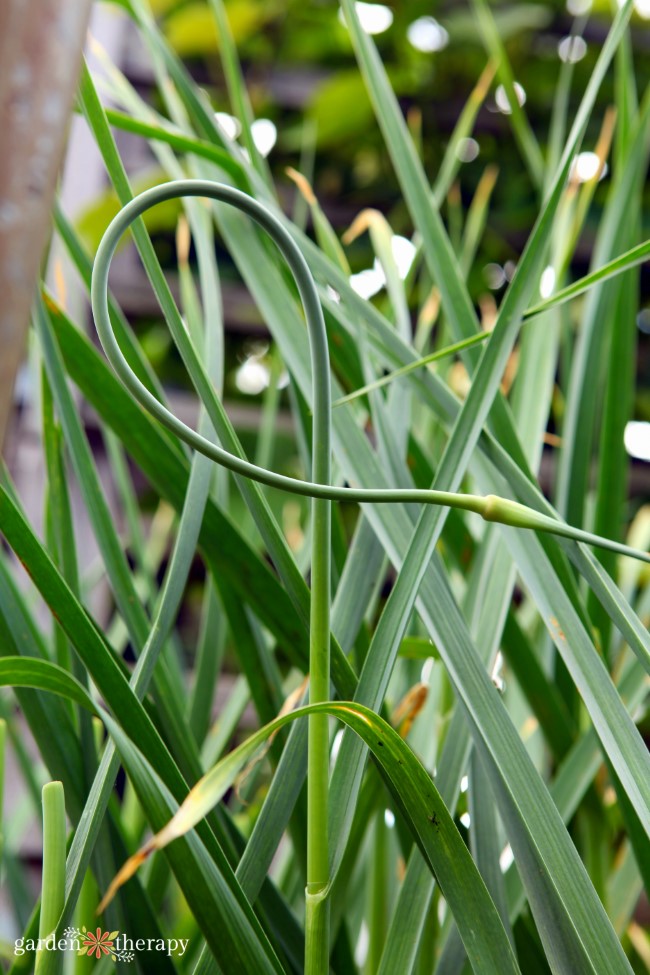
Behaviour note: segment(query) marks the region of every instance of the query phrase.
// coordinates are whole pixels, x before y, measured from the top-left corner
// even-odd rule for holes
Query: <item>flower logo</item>
[[[82,947],[84,953],[91,957],[94,955],[98,960],[102,955],[114,955],[113,947],[114,939],[118,933],[117,931],[109,933],[104,931],[98,926],[95,933],[87,932]]]
[[[121,947],[118,940],[121,936],[118,931],[105,932],[98,926],[94,932],[87,930],[84,925],[81,929],[69,926],[63,933],[66,938],[76,943],[75,948],[78,955],[85,955],[99,959],[107,955],[115,962],[131,962],[134,958],[134,952]]]

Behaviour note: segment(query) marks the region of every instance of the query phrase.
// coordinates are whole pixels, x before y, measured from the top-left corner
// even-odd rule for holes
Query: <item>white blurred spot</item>
[[[362,28],[366,33],[374,35],[380,34],[386,31],[391,25],[393,21],[393,14],[390,8],[384,5],[362,2],[359,0],[355,4],[355,9]],[[338,15],[341,22],[345,25],[345,18],[341,7]]]
[[[497,88],[495,94],[495,99],[498,109],[504,114],[511,114],[511,105],[505,90],[504,86],[500,84]],[[514,82],[514,90],[519,105],[522,106],[526,103],[526,94],[524,89],[518,82]]]
[[[539,290],[542,298],[549,298],[554,289],[556,277],[554,268],[548,265],[544,270],[541,276]]]
[[[30,365],[25,361],[19,368],[14,385],[13,400],[15,403],[26,404],[33,402],[35,392],[33,371]]]
[[[506,276],[503,268],[497,263],[487,263],[483,269],[483,274],[488,286],[492,290],[497,290],[505,284],[506,280]]]
[[[420,680],[422,684],[428,687],[430,686],[430,680],[434,665],[434,659],[431,657],[425,661],[422,668]]]
[[[516,265],[514,261],[510,260],[505,262],[503,268],[507,281],[511,281],[514,276],[516,269]]]
[[[578,16],[587,13],[592,8],[592,0],[567,0],[567,11],[573,16]]]
[[[354,960],[358,967],[362,968],[365,964],[368,953],[369,943],[369,934],[368,927],[365,921],[362,921],[358,939],[354,952]]]
[[[492,672],[492,680],[497,690],[501,693],[503,693],[505,689],[505,683],[501,676],[504,660],[502,653],[499,651],[496,656]]]
[[[438,921],[441,926],[444,922],[447,914],[447,904],[444,898],[441,897],[438,903],[438,907],[437,911]]]
[[[405,279],[412,264],[416,253],[416,247],[408,238],[398,235],[393,235],[391,242],[391,246],[393,257],[395,261],[400,278]]]
[[[501,871],[505,873],[505,872],[510,866],[514,861],[514,855],[510,845],[508,844],[501,853],[499,861],[500,865]]]
[[[237,369],[235,380],[237,388],[243,393],[250,395],[256,395],[262,392],[269,384],[270,375],[268,367],[262,362],[258,356],[251,356]]]
[[[456,155],[459,160],[466,163],[474,161],[478,157],[480,150],[479,144],[475,139],[468,137],[460,140],[456,148]]]
[[[382,270],[377,267],[361,271],[350,276],[350,284],[354,291],[358,293],[361,297],[368,299],[378,293],[385,284],[385,277]]]
[[[222,131],[229,139],[234,140],[241,134],[241,124],[237,118],[227,113],[221,112],[215,112],[215,118],[219,127]]]
[[[558,43],[558,55],[563,62],[576,63],[583,59],[587,52],[587,45],[583,38],[579,36],[566,36]]]
[[[423,16],[410,24],[407,30],[407,37],[412,46],[420,51],[428,53],[442,50],[447,46],[449,39],[448,32],[433,17]]]
[[[600,159],[596,153],[588,151],[578,153],[571,164],[570,179],[580,182],[587,182],[595,177],[600,167]],[[605,176],[607,171],[607,165],[605,164],[599,180]]]
[[[340,304],[341,300],[340,294],[332,287],[328,284],[326,287],[326,293],[335,303]]]
[[[468,776],[464,775],[461,780],[460,787],[461,794],[467,791],[468,787]]]
[[[372,268],[366,269],[350,276],[350,285],[359,295],[365,298],[370,298],[379,292],[386,283],[386,278],[379,260],[375,258]],[[391,240],[392,255],[396,265],[399,277],[403,280],[407,275],[416,254],[416,248],[409,239],[395,234]]]
[[[460,820],[461,824],[468,828],[469,828],[471,823],[470,814],[466,812],[462,816],[461,814]]]
[[[333,741],[331,751],[331,760],[333,764],[338,756],[342,742],[344,733],[342,728],[336,732]]]
[[[277,129],[274,123],[270,119],[261,118],[254,121],[251,126],[251,134],[254,142],[260,154],[264,157],[268,155],[274,146],[277,140]]]
[[[632,457],[646,461],[650,461],[650,423],[641,421],[631,421],[626,424],[624,434],[624,443],[628,454]]]
[[[650,0],[635,0],[634,6],[636,11],[642,19],[650,19]]]
[[[393,813],[390,809],[386,809],[384,813],[384,819],[385,825],[389,828],[393,828],[395,825],[395,817]]]

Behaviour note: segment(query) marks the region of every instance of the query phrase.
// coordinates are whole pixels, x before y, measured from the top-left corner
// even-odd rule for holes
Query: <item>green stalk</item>
[[[43,817],[43,858],[41,904],[39,928],[39,940],[45,940],[56,934],[56,928],[63,909],[65,896],[66,838],[66,825],[64,791],[63,784],[58,781],[46,783],[42,791]],[[40,949],[36,956],[35,973],[38,974],[44,964],[48,949]]]
[[[93,918],[98,903],[97,886],[90,869],[85,876],[77,904],[75,926],[80,929],[89,922],[89,919]],[[86,954],[75,955],[73,966],[73,975],[88,975],[95,967],[95,961]],[[94,717],[92,721],[99,721]]]
[[[327,898],[329,878],[328,831],[329,746],[328,716],[324,714],[311,714],[309,719],[306,938],[305,972],[309,975],[326,975],[329,969],[329,903]],[[330,590],[331,562],[331,501],[315,497],[311,501],[312,523],[312,538],[310,632],[310,704],[316,704],[330,700]],[[310,272],[298,249],[299,261],[289,259],[303,300],[310,336],[314,393],[312,437],[312,477],[315,483],[329,485],[331,478],[331,396],[327,339],[321,306]],[[286,258],[291,258],[295,245],[288,249],[289,236],[282,230],[282,237],[287,236]]]
[[[309,720],[308,772],[307,784],[308,799],[306,934],[306,975],[320,975],[329,971],[329,903],[327,899],[329,875],[328,835],[329,739],[328,718],[326,714],[311,714]],[[330,700],[330,646],[329,625],[330,603],[330,538],[331,502],[315,498],[312,502],[312,580],[310,626],[310,705]],[[314,405],[313,477],[316,482],[329,483],[329,381],[320,389],[323,399],[320,410]]]
[[[330,570],[331,494],[330,480],[331,398],[327,336],[318,294],[304,257],[284,227],[257,201],[233,188],[206,180],[183,180],[157,187],[128,203],[108,227],[97,252],[91,290],[94,317],[102,345],[121,379],[134,395],[170,427],[180,423],[140,382],[126,363],[112,330],[108,304],[108,273],[112,256],[123,233],[140,214],[160,200],[183,195],[208,197],[230,204],[246,213],[264,228],[279,247],[293,273],[302,299],[310,337],[314,391],[313,406],[312,484],[298,492],[312,497],[312,591],[310,617],[310,704],[318,704],[330,700]],[[327,829],[329,762],[329,739],[327,715],[321,713],[310,716],[308,768],[307,913],[306,968],[308,975],[319,975],[328,971],[329,944],[327,899],[329,872]],[[296,490],[303,482],[273,474],[234,456],[184,426],[184,437],[199,438],[192,444],[210,444],[209,451],[200,451],[233,471],[272,485]],[[209,379],[198,359],[193,355],[195,370],[200,380],[198,391],[204,400],[209,400],[212,389]],[[191,354],[193,349],[182,332],[176,336],[185,346],[184,352]]]
[[[384,820],[385,812],[382,804],[376,813],[372,837],[372,858],[369,864],[368,875],[368,910],[369,944],[368,953],[365,964],[365,972],[369,975],[374,975],[378,972],[386,936],[388,920],[389,862],[389,833]]]

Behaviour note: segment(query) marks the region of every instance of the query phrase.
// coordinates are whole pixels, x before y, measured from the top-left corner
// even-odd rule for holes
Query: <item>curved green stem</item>
[[[127,204],[109,225],[98,249],[92,276],[91,301],[98,334],[108,358],[124,385],[144,408],[187,444],[236,474],[312,499],[312,587],[310,633],[310,704],[317,704],[330,698],[330,504],[332,500],[366,503],[415,502],[455,507],[478,513],[489,521],[558,534],[650,562],[650,556],[613,541],[581,531],[511,500],[420,489],[363,489],[330,485],[331,423],[331,401],[328,345],[323,315],[314,281],[301,251],[276,217],[257,201],[233,187],[206,180],[178,180],[147,190]],[[310,344],[313,382],[312,481],[302,481],[262,468],[217,446],[178,419],[141,383],[126,361],[113,332],[108,307],[108,281],[110,262],[121,236],[146,210],[160,202],[183,196],[205,197],[234,206],[255,220],[275,242],[293,274],[304,308]],[[310,715],[308,772],[307,971],[312,975],[324,975],[328,966],[327,896],[329,876],[327,826],[329,747],[327,717],[323,712]],[[179,314],[169,290],[161,296],[161,306],[177,346],[190,371],[198,395],[205,404],[214,400],[215,390]]]
[[[144,406],[201,452],[237,473],[259,480],[264,470],[233,456],[181,423],[151,395],[131,371],[120,350],[112,330],[108,308],[108,276],[111,259],[120,238],[129,225],[147,209],[162,200],[185,195],[208,197],[237,207],[258,222],[277,244],[293,273],[304,307],[311,345],[314,401],[313,419],[312,480],[321,491],[304,492],[312,495],[312,589],[310,627],[310,703],[316,704],[330,699],[330,501],[326,493],[330,481],[331,401],[327,336],[319,299],[311,274],[301,252],[281,224],[253,199],[231,187],[206,181],[192,180],[166,184],[144,193],[125,207],[110,225],[99,247],[94,267],[91,292],[93,311],[99,336],[108,357],[125,385]],[[328,906],[326,894],[329,876],[327,830],[329,743],[327,715],[315,714],[310,717],[308,772],[307,904],[317,904],[318,919],[307,926],[306,970],[316,975],[322,975],[328,971]],[[182,341],[205,390],[209,391],[209,379],[197,358],[188,335],[184,336],[173,301],[168,301],[164,310],[175,321],[175,338]],[[278,475],[271,474],[265,483],[277,484]],[[291,478],[280,478],[292,484]]]
[[[491,499],[473,495],[423,489],[365,489],[329,485],[330,416],[331,408],[327,338],[317,292],[308,267],[296,244],[276,218],[253,198],[229,186],[206,180],[178,180],[145,191],[129,203],[111,222],[99,246],[93,271],[91,298],[96,327],[107,357],[125,386],[147,411],[191,447],[237,474],[288,492],[310,497],[315,500],[367,503],[407,502],[442,505],[473,511],[488,519],[565,536],[649,562],[650,555],[610,540],[574,528],[519,504],[502,499],[497,512]],[[228,203],[245,212],[263,227],[276,243],[293,272],[305,309],[310,340],[314,391],[313,414],[313,481],[303,481],[267,470],[232,454],[211,442],[177,418],[136,377],[122,353],[113,332],[108,311],[108,277],[110,261],[121,236],[134,220],[157,203],[182,196],[201,196]],[[182,353],[191,357],[197,392],[204,401],[215,393],[185,329],[170,294],[163,310]]]

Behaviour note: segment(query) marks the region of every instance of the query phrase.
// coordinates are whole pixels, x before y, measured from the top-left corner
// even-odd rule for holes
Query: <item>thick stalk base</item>
[[[305,947],[305,975],[328,975],[329,969],[329,920],[330,914],[328,894],[330,889],[326,889],[316,894],[311,894],[306,890],[306,904],[305,927],[306,940]]]

